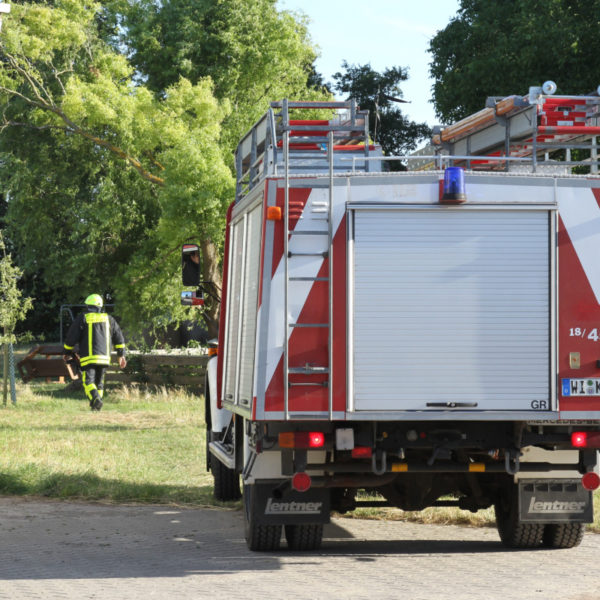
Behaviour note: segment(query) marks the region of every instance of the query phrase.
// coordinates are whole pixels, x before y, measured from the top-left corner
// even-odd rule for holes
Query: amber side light
[[[275,206],[269,206],[271,207],[267,207],[267,217],[266,215],[267,220],[278,221],[282,219],[282,211],[281,207]]]

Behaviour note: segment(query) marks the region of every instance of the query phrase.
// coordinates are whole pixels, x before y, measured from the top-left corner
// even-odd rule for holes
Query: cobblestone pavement
[[[336,518],[327,528],[321,551],[304,553],[282,550],[275,553],[252,553],[246,549],[241,512],[218,509],[185,509],[161,506],[112,506],[77,503],[0,498],[0,599],[111,599],[249,599],[258,598],[303,599],[503,600],[600,600],[600,535],[588,534],[580,547],[570,550],[508,551],[501,546],[495,529],[426,525]]]

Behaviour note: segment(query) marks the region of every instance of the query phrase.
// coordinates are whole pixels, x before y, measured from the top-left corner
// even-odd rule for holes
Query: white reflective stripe
[[[283,311],[284,295],[285,260],[283,255],[271,281],[270,292],[270,311],[272,315],[278,315],[278,319],[271,319],[268,330],[266,366],[266,389],[271,380],[283,353],[285,339]],[[295,228],[294,232],[321,230],[327,231],[327,220],[323,219],[323,215],[313,211],[313,207],[316,202],[329,202],[329,188],[314,188],[311,192]],[[289,297],[289,307],[288,323],[295,323],[304,307],[314,281],[295,281]],[[295,236],[291,234],[288,250],[293,253],[308,252],[318,252],[328,250],[328,235],[310,236]],[[296,257],[289,265],[289,276],[316,277],[324,262],[324,257]],[[332,230],[334,237],[344,216],[346,208],[347,187],[334,187],[334,210]],[[291,326],[287,334],[289,338],[293,329]],[[314,249],[318,243],[318,250]]]
[[[600,248],[600,207],[590,188],[558,188],[558,197],[559,213],[566,228],[575,251],[584,270],[597,301],[600,305],[600,261],[598,257],[598,248]]]

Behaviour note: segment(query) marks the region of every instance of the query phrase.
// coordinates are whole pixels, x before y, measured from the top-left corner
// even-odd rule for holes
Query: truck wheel
[[[321,545],[323,532],[323,524],[298,524],[296,525],[285,525],[284,530],[289,549],[303,551],[319,549]]]
[[[257,507],[254,499],[255,489],[255,485],[244,484],[243,500],[244,504],[245,538],[249,549],[253,551],[274,551],[279,549],[282,530],[282,525],[260,525],[256,523],[256,515]]]
[[[531,548],[538,547],[542,542],[542,538],[544,531],[544,524],[534,523],[525,523],[519,520],[518,501],[518,487],[513,485],[508,495],[500,498],[494,505],[497,529],[501,540],[504,545],[511,548]]]
[[[239,481],[239,475],[236,471],[225,466],[215,457],[211,455],[210,462],[210,467],[213,475],[214,485],[214,495],[217,500],[224,501],[229,501],[238,500],[241,496]]]
[[[585,530],[585,523],[565,523],[563,524],[549,524],[545,526],[543,537],[543,542],[544,546],[555,548],[572,548],[578,546],[581,542],[583,538]]]

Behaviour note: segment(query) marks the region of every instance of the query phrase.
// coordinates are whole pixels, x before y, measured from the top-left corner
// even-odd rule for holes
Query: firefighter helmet
[[[94,306],[100,308],[102,308],[103,304],[103,301],[101,296],[97,294],[90,294],[85,300],[85,304],[88,305]]]

